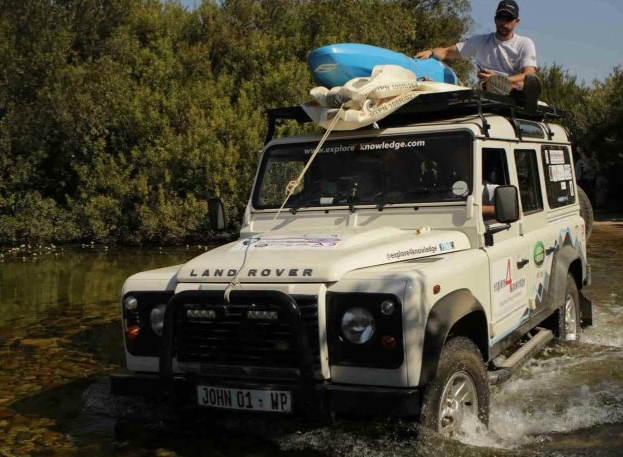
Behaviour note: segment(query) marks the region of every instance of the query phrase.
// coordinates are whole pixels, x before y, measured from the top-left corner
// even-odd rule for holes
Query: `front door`
[[[510,229],[494,234],[494,246],[488,246],[484,248],[489,258],[489,278],[492,328],[490,344],[494,344],[514,330],[529,317],[528,296],[529,273],[528,248],[525,238],[520,234],[521,220],[510,224]],[[514,184],[514,173],[510,173],[509,161],[514,164],[513,158],[507,156],[507,148],[486,147],[482,149],[483,171],[483,180],[494,185]],[[498,224],[494,219],[483,217],[484,225]]]

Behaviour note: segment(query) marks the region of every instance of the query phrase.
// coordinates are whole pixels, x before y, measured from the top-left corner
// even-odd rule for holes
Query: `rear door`
[[[551,236],[552,230],[548,223],[544,206],[543,173],[539,158],[539,145],[532,147],[522,147],[514,150],[518,185],[522,215],[520,223],[520,230],[526,241],[528,249],[524,268],[527,274],[528,298],[529,307],[532,311],[544,303],[545,295],[549,281],[551,266],[551,262],[548,262],[548,253],[552,250],[555,243]]]
[[[538,292],[535,297],[537,307],[544,305],[548,292],[550,277],[556,270],[552,268],[556,252],[566,245],[571,245],[585,260],[585,236],[583,222],[579,214],[577,190],[574,183],[572,158],[569,146],[559,145],[543,145],[540,149],[539,165],[542,171],[542,182],[544,206],[544,221],[542,227],[532,239],[533,246],[540,251],[541,247],[536,245],[540,240],[543,244],[544,259],[542,267],[534,287]]]

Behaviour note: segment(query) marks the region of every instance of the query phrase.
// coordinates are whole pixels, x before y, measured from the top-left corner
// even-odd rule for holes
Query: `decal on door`
[[[513,260],[509,257],[493,264],[492,272],[493,294],[493,299],[494,305],[500,308],[517,308],[527,302],[527,282],[525,276],[515,276],[513,272]]]

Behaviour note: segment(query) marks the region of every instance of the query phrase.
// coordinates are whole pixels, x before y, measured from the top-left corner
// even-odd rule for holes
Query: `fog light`
[[[131,340],[138,338],[140,331],[140,327],[135,325],[130,327],[126,330],[126,337]]]
[[[382,347],[387,350],[393,350],[396,346],[397,342],[395,337],[390,335],[387,335],[382,338]]]
[[[278,312],[276,311],[256,311],[252,310],[247,312],[247,319],[266,320],[278,320]]]
[[[191,309],[188,309],[190,310],[187,310],[187,317],[191,319],[215,319],[216,317],[216,312],[213,310]]]

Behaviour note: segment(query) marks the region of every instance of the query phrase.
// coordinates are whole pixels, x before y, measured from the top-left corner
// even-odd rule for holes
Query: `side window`
[[[537,152],[534,150],[517,150],[514,152],[519,184],[519,190],[523,213],[528,214],[538,212],[543,210],[543,202],[540,184],[537,157]]]
[[[546,191],[548,202],[550,208],[557,208],[571,204],[576,201],[576,192],[574,187],[571,158],[567,147],[558,146],[543,146],[542,151],[542,161],[545,174]]]
[[[500,148],[482,148],[482,172],[483,180],[482,184],[483,188],[482,199],[482,212],[485,223],[495,218],[494,198],[495,188],[500,185],[504,185],[509,183],[509,176],[505,150]]]
[[[483,180],[496,185],[502,185],[510,183],[509,178],[508,167],[504,149],[498,148],[482,148]]]

